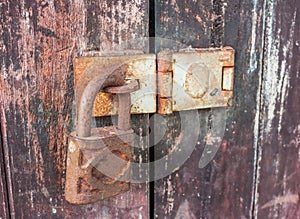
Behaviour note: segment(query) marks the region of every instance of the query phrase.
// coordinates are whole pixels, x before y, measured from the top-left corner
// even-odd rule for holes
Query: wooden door
[[[300,122],[299,111],[299,73],[300,69],[299,40],[300,32],[299,1],[266,0],[240,1],[236,0],[222,1],[218,0],[208,1],[203,0],[193,1],[163,1],[157,0],[155,13],[156,25],[156,37],[173,39],[178,44],[196,47],[217,47],[229,45],[236,49],[234,95],[232,107],[227,110],[226,129],[218,152],[212,161],[203,168],[199,168],[198,164],[204,148],[210,139],[212,127],[220,125],[220,121],[218,109],[204,110],[199,111],[199,118],[202,123],[202,129],[198,145],[190,158],[179,170],[155,183],[155,215],[160,218],[300,218],[299,188],[300,183],[299,154],[300,149],[299,138],[299,126]],[[167,155],[164,152],[173,147],[179,132],[173,131],[178,129],[178,118],[173,115],[167,119],[171,125],[168,131],[174,137],[173,141],[163,141],[159,144],[155,154],[157,158]],[[157,45],[157,50],[162,50],[161,45]],[[166,45],[172,49],[175,45]]]
[[[183,44],[195,47],[218,47],[228,45],[236,49],[234,96],[232,106],[226,112],[227,116],[219,118],[220,109],[199,110],[199,115],[201,130],[198,143],[193,154],[179,171],[157,182],[155,191],[157,204],[155,208],[156,214],[161,218],[252,218],[252,204],[254,196],[253,190],[255,178],[255,130],[257,99],[259,84],[259,75],[261,71],[262,26],[263,18],[258,16],[254,19],[255,14],[259,14],[263,7],[262,2],[255,5],[253,1],[179,1],[158,1],[156,9],[156,27],[157,35],[164,38],[170,38]],[[213,126],[219,126],[225,122],[226,128],[218,152],[212,161],[203,168],[199,168],[198,164],[204,149],[212,134],[211,130]],[[171,146],[164,144],[163,148]]]
[[[300,61],[299,49],[300,21],[299,1],[267,0],[240,1],[236,0],[149,0],[126,1],[122,0],[28,0],[24,1],[2,0],[0,4],[1,11],[0,36],[0,114],[1,118],[0,167],[0,218],[202,218],[300,218],[300,160],[299,156],[300,146],[300,79],[299,75]],[[86,50],[141,49],[147,52],[158,52],[165,48],[176,50],[185,46],[202,47],[218,47],[229,45],[236,49],[234,97],[232,106],[227,111],[224,119],[222,109],[198,110],[201,132],[195,150],[185,164],[172,174],[149,184],[134,184],[130,191],[114,198],[88,205],[71,205],[65,201],[64,194],[67,142],[67,135],[72,129],[72,103],[74,96],[73,59]],[[150,115],[133,116],[133,126],[140,139],[136,142],[143,148],[135,152],[142,155],[142,163],[168,155],[168,150],[176,143],[180,126],[180,113],[175,113],[164,118],[167,124],[166,135],[149,154],[147,149],[153,139],[149,137]],[[219,150],[213,160],[203,168],[199,168],[199,160],[214,128],[224,124],[225,119],[226,127]],[[96,121],[101,127],[110,123],[110,118],[101,118]],[[152,131],[159,130],[161,124],[153,124]],[[144,40],[155,36],[156,40]]]
[[[6,218],[10,217],[9,216],[9,212],[8,199],[7,192],[6,177],[4,163],[4,154],[2,150],[2,140],[0,142],[0,172],[1,176],[0,181],[0,202],[1,204],[0,209],[0,213],[1,217]],[[1,133],[0,131],[0,139],[2,139]]]
[[[134,185],[129,192],[123,195],[90,205],[71,205],[65,201],[64,194],[67,142],[67,134],[72,130],[72,103],[74,96],[74,84],[73,63],[74,57],[79,56],[84,50],[96,50],[129,49],[139,49],[147,51],[146,44],[131,44],[127,41],[148,37],[148,2],[143,0],[139,1],[129,1],[124,0],[112,1],[79,1],[75,0],[49,1],[30,0],[20,1],[5,0],[0,2],[1,14],[1,36],[0,40],[1,52],[0,106],[3,143],[0,152],[4,152],[4,160],[1,164],[1,173],[3,173],[2,163],[6,166],[6,180],[3,180],[4,174],[0,179],[1,203],[6,203],[6,191],[8,196],[9,204],[1,205],[1,217],[8,218],[8,213],[14,218],[116,218],[120,217],[131,218],[148,218],[148,188],[146,184]],[[148,121],[148,115],[134,117],[134,125],[139,134],[147,136],[146,128]],[[100,124],[105,126],[109,120],[101,119]],[[147,137],[139,144],[147,146]],[[148,156],[145,150],[144,160]]]

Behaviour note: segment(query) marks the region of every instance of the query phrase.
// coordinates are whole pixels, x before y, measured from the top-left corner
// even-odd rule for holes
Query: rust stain
[[[226,107],[231,105],[233,91],[234,67],[234,49],[230,47],[205,49],[188,47],[177,52],[173,52],[169,50],[161,51],[158,55],[158,87],[159,107],[158,111],[161,113],[168,114],[174,111],[209,108],[214,107]]]
[[[188,69],[186,74],[185,81],[185,92],[189,94],[192,98],[200,99],[205,95],[208,90],[210,83],[210,73],[208,67],[201,63],[193,63]]]
[[[130,164],[133,154],[132,146],[134,145],[134,133],[130,125],[130,112],[131,102],[130,93],[139,89],[139,85],[136,80],[132,80],[126,83],[125,76],[128,66],[124,64],[110,75],[111,66],[107,66],[107,68],[97,72],[98,66],[95,64],[87,69],[76,87],[76,103],[78,111],[76,132],[70,134],[66,180],[65,197],[70,203],[79,204],[86,204],[112,197],[125,192],[129,190],[130,168]],[[117,94],[119,102],[118,123],[117,127],[114,126],[91,129],[91,125],[89,122],[92,112],[92,106],[95,96],[99,89],[99,87],[108,92]],[[122,161],[121,160],[114,157],[120,157]],[[92,87],[89,84],[94,83]],[[106,172],[103,172],[104,168]]]
[[[126,79],[135,79],[139,80],[141,87],[140,91],[135,92],[133,99],[136,101],[131,109],[131,113],[149,113],[155,111],[156,103],[154,99],[156,95],[156,83],[155,70],[156,68],[154,59],[154,55],[142,55],[140,51],[130,50],[122,52],[113,52],[115,51],[107,52],[97,52],[91,51],[84,54],[88,57],[80,57],[75,59],[74,64],[74,75],[75,84],[76,86],[86,68],[90,65],[92,61],[97,64],[100,68],[104,68],[109,65],[113,66],[117,66],[119,64],[126,63],[128,66],[126,73]],[[116,95],[105,92],[99,92],[96,97],[93,108],[93,116],[105,116],[112,115],[116,114],[118,108],[115,99]]]
[[[226,47],[225,47],[221,49],[221,53],[219,57],[219,59],[222,63],[223,61],[223,67],[230,67],[234,66],[234,53],[235,53],[233,48],[228,46]]]
[[[173,52],[170,50],[164,50],[160,52],[159,52],[157,56],[158,68],[158,72],[172,72],[173,67],[172,56]]]
[[[222,90],[228,91],[232,91],[233,90],[234,80],[234,67],[223,67],[222,84]]]
[[[133,133],[132,131],[127,134],[122,134],[121,139],[118,135],[114,126],[98,128],[93,129],[93,137],[90,137],[88,141],[78,138],[74,132],[69,139],[69,146],[67,164],[65,195],[66,199],[71,203],[80,204],[85,204],[90,203],[120,194],[130,189],[129,183],[122,181],[130,175],[130,162],[132,158]],[[113,157],[111,151],[119,157],[123,157],[126,164],[125,166],[120,166],[116,169],[117,166],[109,163]],[[110,176],[115,175],[114,178],[104,175],[103,170],[103,164],[110,173]],[[124,137],[127,143],[124,146]],[[83,157],[87,162],[82,162]],[[118,179],[122,177],[121,181]]]
[[[202,23],[202,20],[200,16],[198,15],[195,16],[195,17],[198,22],[201,23]]]
[[[173,73],[172,71],[168,71],[166,72],[159,72],[157,73],[158,81],[157,90],[158,88],[158,95],[161,97],[167,98],[171,98],[172,96],[173,79],[172,75]]]
[[[164,115],[171,114],[173,112],[172,107],[172,99],[170,98],[164,98],[159,96],[158,99],[158,104],[159,108],[158,109],[158,113]]]

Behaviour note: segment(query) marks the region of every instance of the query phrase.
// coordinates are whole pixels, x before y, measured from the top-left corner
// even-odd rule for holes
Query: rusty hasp
[[[127,70],[124,73],[126,79],[134,79],[139,81],[140,89],[131,95],[132,106],[131,109],[131,113],[135,114],[148,113],[154,113],[156,109],[156,54],[143,54],[141,51],[129,50],[124,51],[118,51],[104,52],[94,51],[84,52],[83,56],[76,58],[74,64],[74,71],[75,83],[76,87],[82,80],[87,69],[91,65],[97,65],[98,69],[106,68],[106,66],[118,64],[127,66]],[[107,116],[116,114],[118,110],[118,105],[114,101],[115,94],[106,92],[102,90],[96,96],[93,109],[93,116]]]
[[[85,69],[76,86],[75,97],[77,113],[77,124],[76,131],[72,132],[69,137],[69,143],[67,159],[67,164],[65,194],[66,200],[74,204],[86,204],[114,196],[120,194],[129,190],[130,186],[129,181],[130,181],[131,171],[130,165],[132,157],[134,141],[134,133],[130,126],[130,114],[131,102],[130,93],[139,89],[139,84],[137,80],[124,80],[128,69],[128,65],[123,63],[121,65],[115,64],[108,65],[104,68],[98,68],[96,63],[92,61]],[[118,127],[113,126],[97,128],[91,128],[91,121],[94,101],[99,90],[103,90],[104,92],[118,94],[119,110]]]
[[[169,114],[175,111],[198,109],[217,107],[224,107],[229,106],[231,101],[234,81],[234,49],[230,47],[225,47],[223,48],[200,49],[192,48],[184,49],[178,52],[176,52],[169,50],[163,50],[158,55],[158,112],[161,114]]]
[[[127,67],[125,75],[125,79],[137,79],[140,83],[140,89],[131,96],[132,104],[131,113],[153,113],[157,111],[161,114],[170,114],[175,111],[198,109],[217,107],[226,107],[230,105],[232,97],[234,80],[234,49],[230,47],[203,49],[189,47],[180,51],[164,50],[158,53],[156,63],[156,56],[152,54],[142,54],[132,51],[112,52],[108,53],[98,52],[93,52],[85,53],[86,57],[77,58],[75,62],[75,83],[77,84],[80,78],[84,77],[82,74],[91,63],[101,68],[113,63],[123,63],[123,68]],[[103,116],[115,114],[118,108],[113,104],[114,94],[103,91],[97,95],[94,105],[93,114],[96,116]],[[158,98],[158,107],[156,107],[156,98]]]

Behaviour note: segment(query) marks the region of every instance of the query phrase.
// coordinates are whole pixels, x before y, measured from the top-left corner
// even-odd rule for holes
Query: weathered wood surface
[[[67,135],[72,128],[72,103],[74,94],[72,65],[74,57],[80,55],[82,51],[95,49],[106,50],[124,48],[131,48],[148,49],[141,43],[136,43],[134,39],[148,36],[148,1],[91,1],[87,0],[45,1],[30,0],[24,1],[5,0],[0,3],[1,14],[0,31],[0,59],[1,71],[0,80],[1,120],[4,143],[3,147],[7,154],[4,161],[9,166],[7,175],[10,201],[10,212],[12,218],[101,218],[148,218],[148,193],[146,185],[133,186],[130,192],[120,196],[105,201],[83,206],[69,205],[64,198],[64,186],[66,162]],[[147,130],[148,115],[135,118],[134,122],[141,135],[147,135]],[[147,139],[137,143],[147,147]],[[134,42],[128,43],[129,39]]]
[[[258,162],[256,186],[255,216],[258,218],[300,218],[300,113],[300,49],[299,45],[300,41],[300,2],[296,0],[289,1],[277,0],[267,1],[264,12],[265,22],[265,47],[263,55],[263,59],[264,65],[261,77],[261,93],[260,118],[259,125],[260,137],[258,147]]]
[[[1,128],[0,131],[0,218],[8,218],[9,216],[9,210],[7,192],[6,182],[5,171],[4,159],[4,154],[2,145],[2,141]]]
[[[259,86],[259,75],[261,71],[262,31],[263,25],[262,17],[263,1],[240,1],[236,0],[226,1],[183,1],[179,0],[171,1],[156,1],[156,37],[169,38],[182,44],[195,47],[217,47],[230,44],[236,51],[234,97],[232,106],[222,120],[226,120],[226,131],[224,136],[218,136],[223,139],[219,150],[214,159],[205,167],[200,169],[198,165],[204,146],[210,139],[212,127],[218,127],[222,122],[218,116],[218,109],[199,111],[201,133],[195,150],[186,163],[175,173],[157,182],[155,186],[155,217],[160,218],[251,218],[253,210],[252,202],[254,198],[253,194],[254,186],[255,151],[254,146],[256,137],[256,98]],[[176,141],[164,139],[156,148],[156,158],[164,156],[169,147],[174,147]],[[167,132],[172,136],[177,137],[179,128],[175,113],[168,118],[169,127]],[[164,46],[158,45],[158,51]],[[165,45],[171,49],[175,46]]]
[[[217,110],[200,110],[201,134],[196,149],[186,164],[173,174],[155,183],[155,215],[160,218],[300,218],[299,189],[300,182],[299,149],[300,130],[299,95],[299,4],[297,0],[287,1],[279,0],[223,1],[185,0],[163,1],[156,0],[156,37],[170,38],[173,42],[157,41],[156,51],[166,47],[174,49],[191,45],[195,47],[217,47],[231,44],[236,50],[235,87],[233,105],[228,111],[226,132],[219,151],[213,161],[203,169],[198,169],[198,163],[212,127],[218,126]],[[73,58],[85,50],[97,49],[102,50],[129,48],[147,48],[143,41],[133,40],[148,35],[148,11],[146,1],[129,2],[124,0],[112,1],[87,1],[71,0],[50,2],[32,0],[22,1],[5,0],[0,3],[1,13],[0,36],[0,62],[1,66],[0,85],[0,109],[3,143],[0,160],[0,202],[5,204],[0,209],[0,217],[8,218],[7,194],[10,200],[10,211],[12,218],[44,217],[49,218],[119,218],[148,218],[148,199],[145,185],[133,187],[130,193],[102,202],[85,206],[70,205],[64,200],[63,193],[67,139],[66,134],[72,129],[71,112],[73,95],[73,81],[72,64]],[[156,158],[162,157],[175,142],[170,136],[178,137],[179,118],[177,113],[166,118],[169,138],[165,137],[156,147]],[[134,118],[135,130],[140,130],[140,137],[147,135],[148,119],[147,115]],[[106,118],[97,122],[101,125],[110,124]],[[148,142],[143,138],[142,145],[147,146]],[[8,170],[3,181],[4,169]]]

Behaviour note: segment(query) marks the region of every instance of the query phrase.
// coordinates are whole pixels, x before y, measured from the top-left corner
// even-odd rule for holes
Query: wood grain
[[[0,42],[1,48],[0,57],[1,71],[0,80],[1,122],[3,128],[4,149],[8,155],[5,161],[8,166],[8,181],[11,218],[18,218],[40,217],[49,218],[115,218],[122,214],[126,218],[148,218],[148,197],[146,185],[133,186],[131,191],[121,196],[101,202],[84,206],[69,205],[64,199],[64,188],[66,161],[67,135],[72,130],[72,103],[74,95],[74,88],[72,64],[74,57],[79,55],[85,50],[97,49],[102,50],[133,48],[146,49],[144,43],[134,43],[138,38],[148,36],[148,24],[147,5],[146,1],[128,2],[124,0],[112,1],[98,1],[66,0],[45,1],[29,0],[23,1],[3,0],[0,5],[1,15]],[[148,133],[144,130],[148,120],[147,115],[136,118],[134,122],[138,128],[138,135]],[[146,146],[148,138],[139,144]]]
[[[0,180],[0,218],[8,218],[9,216],[9,209],[7,191],[6,180],[5,169],[4,156],[2,140],[1,127],[1,122],[0,125],[0,177],[1,175]]]
[[[300,113],[299,109],[300,101],[300,79],[299,75],[300,69],[300,50],[299,46],[300,26],[300,1],[289,1],[275,0],[273,1],[266,1],[266,6],[264,11],[265,23],[265,47],[263,55],[264,68],[261,77],[261,89],[260,122],[259,129],[260,133],[257,176],[256,187],[256,207],[255,216],[258,218],[300,218],[300,203],[299,199],[300,189]]]
[[[299,150],[300,133],[299,92],[299,38],[300,32],[299,2],[278,0],[225,1],[219,0],[206,1],[202,0],[156,0],[156,21],[156,51],[166,48],[176,49],[188,46],[199,47],[215,47],[230,45],[236,49],[235,80],[233,106],[227,110],[226,129],[219,151],[211,163],[204,168],[198,169],[198,163],[213,127],[218,126],[222,121],[217,119],[220,109],[204,110],[199,111],[201,133],[194,152],[185,164],[171,175],[157,181],[155,185],[155,217],[163,218],[299,218],[300,167]],[[0,148],[0,202],[5,204],[0,208],[0,217],[25,218],[31,217],[60,218],[149,218],[148,186],[143,184],[133,186],[131,191],[121,196],[86,206],[69,205],[63,198],[66,160],[67,135],[72,129],[73,73],[72,65],[74,57],[80,55],[84,50],[141,49],[148,51],[147,40],[142,38],[148,36],[148,6],[145,0],[132,2],[123,0],[111,1],[65,0],[45,1],[29,0],[21,1],[5,0],[0,3],[0,67],[0,110],[3,144]],[[179,112],[165,118],[167,130],[164,137],[155,147],[155,159],[163,158],[175,144],[180,134],[180,117]],[[147,153],[149,120],[148,115],[134,117],[133,123],[140,149],[136,149],[137,160],[146,162],[149,158]],[[102,118],[96,120],[100,126],[111,124],[110,118]],[[158,130],[162,124],[154,124]]]
[[[234,96],[232,107],[227,110],[227,118],[218,121],[219,109],[199,111],[201,124],[201,132],[195,151],[183,166],[171,175],[157,182],[155,188],[155,214],[157,218],[248,218],[252,217],[254,193],[255,146],[256,132],[255,128],[256,114],[256,96],[259,91],[259,80],[257,75],[261,73],[262,29],[262,1],[245,1],[241,2],[236,0],[228,1],[178,1],[157,1],[156,20],[156,36],[159,37],[172,39],[175,45],[180,43],[186,46],[201,47],[217,47],[228,45],[232,46],[236,51]],[[199,169],[198,164],[204,148],[210,136],[212,127],[218,127],[226,119],[226,131],[224,136],[220,136],[222,140],[219,150],[215,157],[206,167]],[[162,141],[157,147],[156,158],[164,156],[167,150],[175,144],[170,138]],[[168,117],[169,127],[167,131],[172,137],[178,135],[178,122],[175,115]],[[158,45],[158,51],[164,46]],[[177,49],[168,45],[166,47]]]

